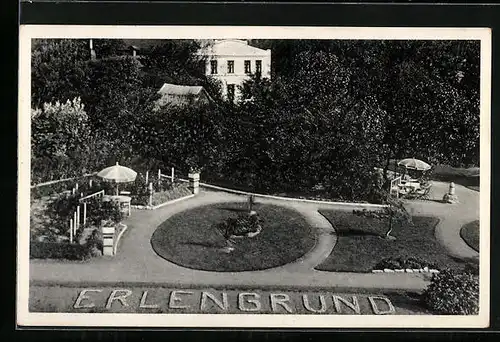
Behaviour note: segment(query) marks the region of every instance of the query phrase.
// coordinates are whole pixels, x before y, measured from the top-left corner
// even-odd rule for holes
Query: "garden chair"
[[[429,199],[429,195],[431,188],[431,184],[427,184],[420,187],[420,188],[410,192],[406,195],[405,196],[406,199],[416,199],[427,200]]]

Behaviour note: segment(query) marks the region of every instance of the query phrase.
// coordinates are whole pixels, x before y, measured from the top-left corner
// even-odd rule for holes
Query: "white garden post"
[[[161,179],[161,169],[158,169],[158,191],[160,191]]]
[[[81,226],[80,225],[80,205],[77,206],[77,212],[76,210],[77,216],[77,227]]]
[[[85,201],[83,204],[83,223],[85,226],[86,222],[87,208],[87,204]]]
[[[174,167],[172,167],[171,170],[171,180],[173,184],[174,182]]]
[[[73,222],[71,218],[69,222],[70,224],[70,243],[73,243]]]
[[[93,182],[91,178],[89,181],[89,188],[92,188]]]
[[[77,225],[77,214],[75,210],[73,217],[74,223],[73,228],[74,226],[74,232],[76,236],[77,228],[78,228]]]
[[[78,183],[76,183],[75,186],[75,191],[79,190],[78,189]]]
[[[146,171],[145,179],[145,183],[147,186],[148,182],[149,171]]]
[[[149,206],[152,206],[153,189],[153,187],[151,181],[149,184],[149,200],[148,202]]]

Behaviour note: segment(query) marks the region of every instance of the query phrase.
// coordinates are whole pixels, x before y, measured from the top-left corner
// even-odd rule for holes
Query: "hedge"
[[[48,242],[44,242],[32,241],[30,244],[30,259],[55,259],[78,260],[87,260],[90,256],[90,251],[87,245],[74,244],[64,243]]]
[[[422,300],[425,306],[438,314],[449,315],[477,315],[479,311],[479,277],[470,271],[457,272],[449,270],[445,270],[438,274],[434,274],[430,284],[424,292],[422,296]]]

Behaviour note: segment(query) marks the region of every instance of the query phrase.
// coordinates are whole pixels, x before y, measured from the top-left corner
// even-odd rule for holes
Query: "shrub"
[[[31,241],[30,246],[30,258],[35,259],[55,259],[78,260],[85,260],[89,258],[90,254],[88,249],[86,245],[64,243]]]
[[[114,224],[120,222],[123,218],[123,214],[118,203],[111,201],[105,202],[96,198],[92,198],[87,201],[87,221],[89,225],[92,225],[97,227],[101,226],[101,221],[110,221]]]
[[[416,257],[412,257],[401,256],[397,257],[392,257],[384,259],[377,263],[374,269],[419,269],[427,267],[433,269],[437,267],[436,264],[430,262],[422,258]]]
[[[262,221],[257,214],[253,215],[243,214],[239,214],[236,218],[230,217],[225,221],[217,225],[217,228],[227,240],[232,236],[244,236],[250,233],[255,233],[260,229]]]
[[[439,314],[464,315],[477,315],[479,311],[479,278],[475,274],[464,272],[456,272],[449,270],[445,270],[438,274],[434,274],[430,284],[423,294],[422,299],[424,304],[430,309]]]

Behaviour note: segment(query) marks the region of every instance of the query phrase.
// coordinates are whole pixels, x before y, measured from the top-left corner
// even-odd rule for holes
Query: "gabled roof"
[[[194,95],[198,95],[205,89],[201,86],[191,86],[177,85],[166,83],[165,82],[158,92],[159,94],[164,95],[176,95],[181,96]]]
[[[198,53],[203,54],[214,55],[229,56],[235,55],[250,56],[262,56],[268,54],[270,50],[265,50],[248,45],[248,41],[235,39],[233,40],[217,40],[211,45]]]

